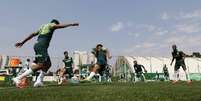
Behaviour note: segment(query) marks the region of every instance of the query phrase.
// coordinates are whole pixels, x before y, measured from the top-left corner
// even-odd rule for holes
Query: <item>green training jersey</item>
[[[49,24],[45,24],[40,27],[38,34],[39,34],[38,39],[37,38],[38,43],[45,45],[47,47],[49,47],[49,44],[52,38],[54,31],[53,26],[56,24],[52,23],[47,23]]]
[[[65,67],[71,67],[72,69],[73,61],[72,57],[68,57],[63,59],[63,63],[65,64]]]

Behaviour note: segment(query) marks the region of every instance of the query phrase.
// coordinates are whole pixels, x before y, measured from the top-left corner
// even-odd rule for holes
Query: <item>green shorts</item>
[[[48,49],[47,46],[44,45],[39,43],[36,43],[34,46],[35,55],[35,59],[37,63],[50,63],[51,65],[51,61],[48,53]]]
[[[186,66],[184,61],[176,61],[174,70],[176,71],[180,69],[180,67],[182,67],[184,71],[185,69],[186,71]]]
[[[64,74],[68,74],[70,79],[72,76],[73,78],[73,68],[66,68],[65,66],[65,70]]]
[[[106,71],[106,66],[108,65],[104,64],[100,64],[102,65],[98,64],[96,64],[100,66],[99,70],[98,68],[98,73],[102,76],[103,76],[105,69]]]
[[[143,72],[141,71],[136,71],[136,77],[139,78],[142,76]]]

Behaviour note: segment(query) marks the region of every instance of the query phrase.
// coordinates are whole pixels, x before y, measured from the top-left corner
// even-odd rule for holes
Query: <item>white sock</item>
[[[95,74],[95,72],[91,72],[89,76],[86,78],[90,80]]]
[[[18,76],[16,78],[20,80],[25,77],[33,73],[33,70],[31,68],[25,71],[25,72]]]
[[[175,71],[174,76],[174,80],[177,81],[179,80],[178,74],[179,76],[179,71]]]
[[[146,81],[146,79],[143,73],[142,76],[144,80],[145,83]]]
[[[44,75],[45,73],[41,70],[36,82],[43,82]]]

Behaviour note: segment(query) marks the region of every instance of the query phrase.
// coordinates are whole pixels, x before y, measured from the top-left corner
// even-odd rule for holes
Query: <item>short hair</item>
[[[103,45],[101,44],[97,44],[96,48],[100,46],[101,47],[103,47]]]
[[[60,24],[58,20],[56,19],[52,19],[51,23]]]
[[[64,54],[67,54],[68,52],[69,51],[64,51]]]
[[[171,46],[177,48],[176,44],[174,44]]]
[[[27,61],[30,62],[30,59],[28,57]]]

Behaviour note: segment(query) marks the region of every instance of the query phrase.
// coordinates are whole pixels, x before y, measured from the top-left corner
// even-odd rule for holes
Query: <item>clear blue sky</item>
[[[197,0],[1,0],[0,5],[0,9],[1,15],[0,20],[1,24],[0,25],[0,54],[15,55],[35,55],[32,48],[36,39],[31,40],[20,49],[14,48],[14,43],[21,40],[32,32],[37,30],[41,24],[48,23],[53,18],[59,19],[63,23],[77,22],[81,23],[79,28],[69,28],[56,31],[52,40],[49,52],[51,56],[62,56],[64,50],[68,50],[72,53],[74,50],[89,51],[98,43],[102,43],[110,50],[113,55],[126,55],[149,56],[170,56],[171,46],[172,43],[178,44],[179,48],[188,53],[201,50],[201,22],[201,1]]]

